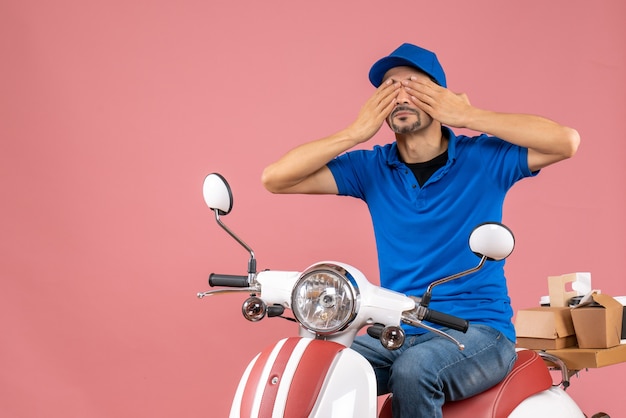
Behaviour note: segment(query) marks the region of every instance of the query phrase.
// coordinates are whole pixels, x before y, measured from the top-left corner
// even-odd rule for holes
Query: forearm
[[[291,150],[275,162],[265,168],[262,175],[262,183],[267,190],[274,193],[325,193],[331,191],[323,186],[312,184],[310,189],[295,189],[300,184],[309,179],[326,166],[327,163],[337,156],[350,149],[362,141],[357,140],[349,130],[344,130],[330,136],[301,145]]]
[[[574,155],[578,147],[580,139],[577,131],[545,118],[533,115],[501,113],[472,108],[468,115],[465,127],[475,131],[482,132],[498,137],[506,141],[529,149],[533,155],[529,159],[529,166],[534,170],[563,159],[569,158]]]

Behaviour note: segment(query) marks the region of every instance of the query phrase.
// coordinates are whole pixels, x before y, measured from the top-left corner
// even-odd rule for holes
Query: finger
[[[432,116],[433,116],[434,109],[432,105],[429,103],[419,99],[419,98],[415,96],[411,96],[411,99],[414,104],[420,109],[426,113]]]
[[[445,89],[437,84],[428,79],[418,79],[415,77],[411,77],[411,79],[403,81],[403,86],[409,90],[412,94],[419,93],[431,96],[442,94]]]
[[[393,82],[393,80],[389,79],[382,85],[378,88],[375,94],[380,100],[384,100],[389,98],[390,96],[395,98],[397,95],[401,86],[401,84],[397,82]]]
[[[419,78],[415,76],[411,76],[409,80],[417,84],[433,89],[441,89],[444,87],[442,87],[431,79],[429,78]]]
[[[416,90],[409,87],[405,87],[405,89],[409,95],[412,101],[421,108],[424,106],[432,107],[437,101],[436,96],[431,92],[425,92],[421,90]]]
[[[380,110],[390,108],[392,108],[395,102],[399,92],[402,87],[400,83],[392,82],[392,80],[388,80],[374,95],[376,102],[376,107]]]

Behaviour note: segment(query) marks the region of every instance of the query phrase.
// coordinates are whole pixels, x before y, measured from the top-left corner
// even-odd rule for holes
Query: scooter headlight
[[[334,264],[322,263],[313,266],[302,274],[293,288],[291,308],[296,318],[301,325],[310,331],[317,334],[330,334],[345,329],[354,319],[358,310],[359,294],[356,282],[350,273],[342,267]]]

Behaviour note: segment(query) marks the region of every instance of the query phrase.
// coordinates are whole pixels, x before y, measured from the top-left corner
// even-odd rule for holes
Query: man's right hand
[[[372,138],[378,131],[395,106],[397,97],[401,84],[390,79],[378,87],[376,91],[367,101],[361,109],[356,120],[346,129],[346,133],[360,143],[365,142]]]

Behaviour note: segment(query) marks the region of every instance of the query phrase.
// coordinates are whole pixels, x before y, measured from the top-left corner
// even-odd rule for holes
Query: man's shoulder
[[[397,152],[395,142],[382,145],[375,145],[371,148],[367,149],[356,149],[348,151],[343,155],[346,155],[353,159],[375,160],[378,159],[386,161]]]
[[[500,138],[483,133],[477,133],[473,135],[452,135],[449,139],[449,147],[453,149],[453,154],[455,158],[458,153],[463,153],[473,148],[496,147],[505,142]]]
[[[368,149],[363,149],[351,151],[352,152],[358,152],[360,151],[366,153],[387,154],[392,151],[391,150],[396,148],[396,144],[397,143],[393,142],[392,143],[382,144],[377,144]]]

